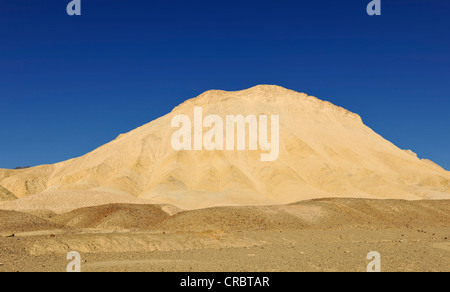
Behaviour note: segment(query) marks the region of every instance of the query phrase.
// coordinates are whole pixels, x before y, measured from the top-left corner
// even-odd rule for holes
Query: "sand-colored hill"
[[[161,223],[156,227],[162,230],[185,232],[226,231],[228,232],[245,231],[291,230],[312,229],[318,230],[323,229],[350,228],[420,228],[433,226],[438,227],[450,227],[450,200],[432,201],[375,200],[359,199],[318,199],[320,200],[305,201],[289,205],[275,206],[227,207],[220,207],[182,212],[171,217]]]
[[[236,92],[209,91],[180,105],[167,115],[128,133],[84,156],[60,163],[19,170],[0,170],[0,184],[19,198],[46,196],[50,193],[64,193],[71,199],[82,195],[82,200],[71,200],[72,209],[102,204],[99,202],[90,202],[90,192],[100,192],[115,196],[144,199],[160,204],[170,204],[183,209],[196,209],[218,206],[287,204],[303,200],[333,197],[393,199],[450,199],[450,173],[428,161],[424,161],[400,149],[364,125],[361,118],[356,114],[314,97],[275,86],[258,86],[250,89]],[[194,107],[203,107],[203,116],[214,114],[224,117],[228,115],[280,115],[280,154],[278,160],[271,162],[260,162],[260,151],[173,151],[171,144],[172,135],[177,129],[171,127],[172,118],[176,115],[187,115],[193,120]],[[2,203],[3,207],[11,208],[11,203]],[[17,200],[17,206],[21,205],[26,199]],[[42,202],[48,199],[35,199]]]
[[[340,199],[320,199],[300,202],[288,205],[216,207],[197,210],[179,211],[175,213],[166,205],[110,204],[83,208],[60,214],[48,214],[32,212],[0,211],[0,233],[61,229],[80,231],[84,229],[95,229],[99,231],[116,230],[129,230],[154,231],[174,233],[235,232],[253,231],[300,230],[310,229],[315,230],[349,228],[363,229],[398,228],[450,227],[450,200],[418,200],[414,201],[396,200]]]
[[[24,213],[20,212],[0,210],[0,234],[8,235],[13,233],[10,232],[26,232],[40,230],[49,230],[61,228],[64,226],[58,224],[52,223],[47,220],[38,217],[31,214]]]
[[[62,191],[46,191],[37,195],[28,196],[17,200],[4,202],[0,205],[0,209],[7,210],[12,210],[29,212],[35,210],[45,210],[57,213],[59,214],[72,211],[76,209],[107,204],[152,204],[154,201],[142,199],[127,195],[101,191],[78,190]]]
[[[133,204],[129,205],[125,204],[112,204],[100,206],[78,209],[68,213],[58,215],[52,218],[52,222],[70,227],[81,228],[114,229],[135,229],[146,230],[150,229],[159,223],[169,218],[169,214],[163,210],[163,206],[155,205],[137,205]]]

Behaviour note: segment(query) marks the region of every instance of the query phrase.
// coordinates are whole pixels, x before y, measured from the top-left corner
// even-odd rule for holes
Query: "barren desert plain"
[[[81,255],[81,271],[232,272],[333,271],[365,272],[369,261],[366,254],[375,251],[381,254],[381,271],[450,271],[450,173],[431,161],[419,158],[413,151],[400,149],[364,125],[360,116],[325,101],[280,87],[264,85],[237,92],[209,91],[184,103],[165,116],[126,134],[84,156],[55,164],[15,170],[0,169],[0,272],[31,271],[47,271],[64,272],[68,264],[67,254],[74,250]],[[210,115],[279,116],[279,146],[277,159],[265,162],[260,159],[267,149],[237,151],[217,150],[173,150],[173,118],[180,115],[196,120],[194,108],[202,108],[203,117]],[[192,133],[197,132],[193,123]]]

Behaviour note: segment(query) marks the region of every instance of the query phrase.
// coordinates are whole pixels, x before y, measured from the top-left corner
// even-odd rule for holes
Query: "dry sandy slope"
[[[46,220],[33,216],[39,214],[35,211],[31,214],[12,211],[0,211],[3,219],[0,226],[0,231],[12,231],[15,227],[21,232],[22,224],[29,230],[41,230],[65,227],[76,230],[87,228],[101,230],[128,230],[133,229],[188,233],[193,232],[229,232],[252,231],[315,229],[334,229],[343,227],[362,228],[395,228],[450,227],[450,200],[415,201],[393,200],[338,199],[320,199],[287,205],[267,206],[231,207],[219,207],[188,211],[180,211],[176,213],[170,213],[174,209],[163,205],[112,204],[83,208],[62,214],[42,215]]]
[[[307,201],[289,205],[278,206],[232,207],[221,207],[183,212],[177,214],[162,222],[156,229],[184,232],[225,231],[254,231],[277,230],[322,229],[332,229],[344,227],[372,228],[425,227],[435,226],[450,227],[450,200],[440,201],[412,201],[344,199],[324,199],[320,200]]]
[[[0,234],[8,236],[16,232],[26,232],[40,230],[50,230],[62,228],[63,226],[59,224],[50,222],[50,221],[40,218],[31,214],[24,213],[13,211],[6,211],[0,210]]]
[[[236,92],[209,91],[180,105],[169,114],[119,137],[115,140],[82,157],[52,165],[45,165],[23,170],[0,170],[0,184],[20,198],[41,193],[62,191],[71,198],[77,197],[70,192],[98,192],[148,199],[155,203],[173,205],[183,209],[198,209],[217,206],[286,204],[309,199],[337,197],[395,199],[450,199],[450,173],[432,163],[419,159],[412,151],[403,151],[384,139],[364,124],[358,115],[325,101],[277,86],[258,86],[250,89]],[[177,129],[171,127],[171,120],[176,115],[188,115],[193,122],[194,107],[203,107],[203,118],[210,114],[216,114],[223,118],[227,115],[280,115],[280,158],[273,162],[260,162],[260,151],[174,151],[171,146],[171,136]],[[73,209],[102,202],[89,203],[89,193],[81,200],[71,201]]]
[[[159,223],[169,218],[169,214],[163,210],[163,206],[153,205],[136,205],[112,204],[102,206],[78,209],[71,212],[55,216],[51,220],[52,222],[69,227],[78,228],[118,229],[137,229],[144,230],[149,229]]]
[[[64,213],[81,208],[109,204],[151,204],[155,202],[149,200],[141,199],[128,195],[114,193],[102,191],[83,191],[76,190],[72,191],[47,191],[40,194],[27,197],[12,201],[4,202],[0,204],[0,209],[6,210],[27,211],[25,212],[46,210],[58,213]]]

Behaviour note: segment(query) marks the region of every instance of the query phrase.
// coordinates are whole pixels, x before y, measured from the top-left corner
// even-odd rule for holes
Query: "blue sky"
[[[140,0],[82,0],[82,16],[69,17],[66,13],[67,0],[1,0],[0,5],[0,147],[0,168],[49,164],[80,156],[114,139],[118,134],[127,132],[169,112],[178,104],[209,89],[240,90],[259,84],[275,84],[316,96],[360,114],[367,125],[401,148],[414,150],[422,158],[428,158],[450,170],[450,114],[450,0],[382,0],[382,16],[369,17],[366,13],[366,6],[371,0],[250,1]]]

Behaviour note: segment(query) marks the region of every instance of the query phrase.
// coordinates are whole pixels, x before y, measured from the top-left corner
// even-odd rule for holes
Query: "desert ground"
[[[450,200],[420,201],[349,199],[319,199],[287,205],[239,207],[219,207],[186,211],[165,205],[113,204],[83,208],[63,213],[39,210],[17,212],[5,210],[0,211],[0,272],[52,271],[64,273],[69,262],[66,258],[68,251],[80,252],[83,272],[123,271],[188,272],[235,272],[328,271],[332,272],[343,271],[365,272],[369,262],[366,258],[369,252],[376,251],[381,254],[381,271],[423,271],[450,272]]]

